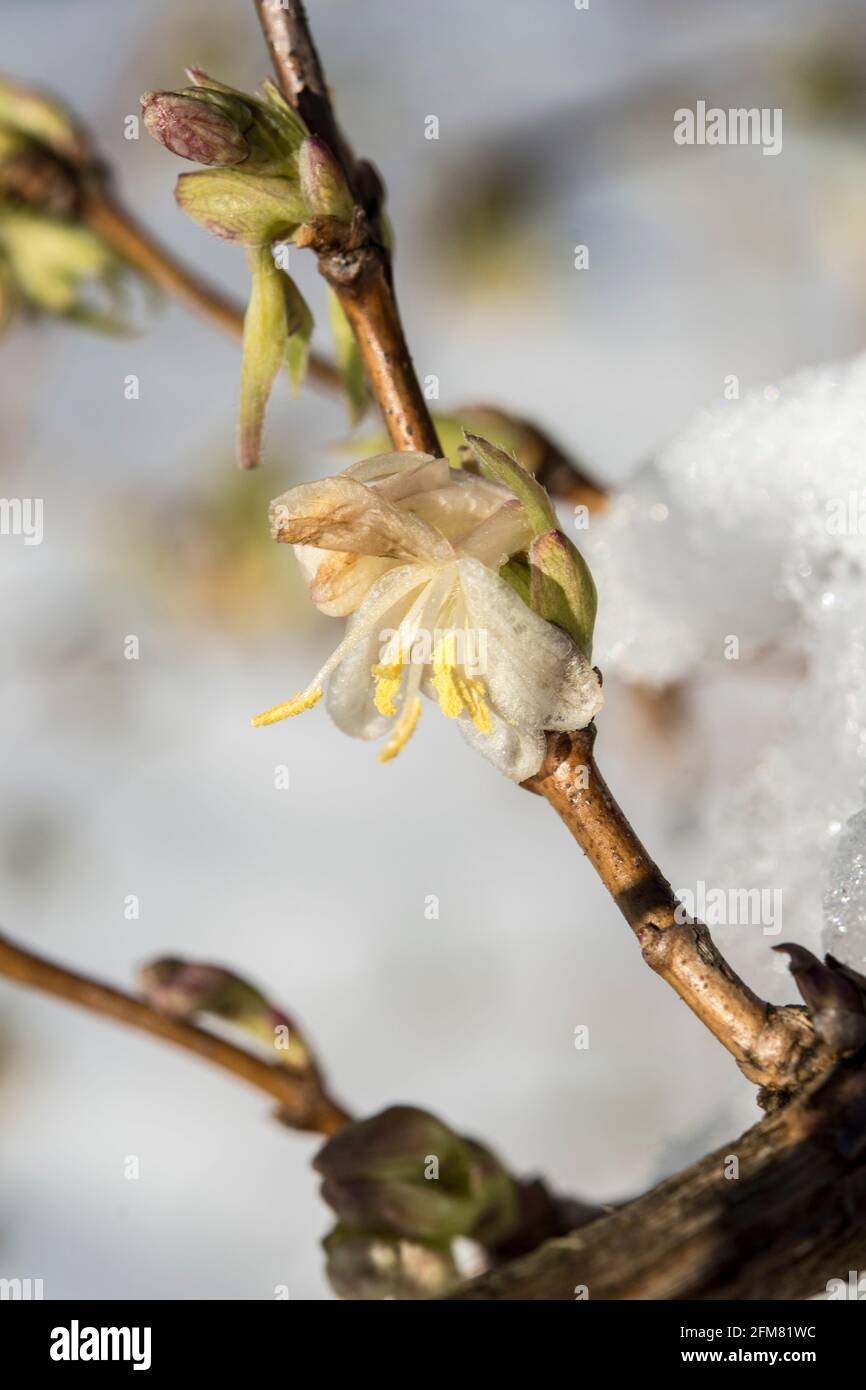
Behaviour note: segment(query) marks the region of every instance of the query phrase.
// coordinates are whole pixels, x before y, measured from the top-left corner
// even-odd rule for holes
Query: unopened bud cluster
[[[310,240],[310,226],[349,227],[354,211],[352,195],[338,161],[324,142],[311,136],[303,122],[270,80],[254,95],[238,91],[212,79],[196,68],[187,72],[194,85],[179,92],[149,92],[142,99],[144,124],[152,136],[172,153],[209,167],[179,177],[175,197],[184,211],[213,235],[244,245],[253,283],[245,320],[241,380],[239,454],[242,467],[253,467],[259,458],[266,405],[277,373],[284,367],[296,391],[305,375],[313,319],[296,285],[271,256],[275,243]]]
[[[788,943],[777,946],[775,950],[788,955],[790,969],[802,997],[808,1007],[817,1032],[833,1051],[841,1055],[854,1051],[866,1045],[866,977],[827,953],[823,962],[808,949],[797,944]]]
[[[103,173],[87,140],[69,114],[55,102],[34,91],[0,79],[0,329],[21,313],[52,314],[107,331],[123,328],[121,282],[129,268],[101,236],[85,224],[83,210],[88,199],[101,189]]]
[[[347,1126],[325,1145],[313,1164],[322,1177],[322,1196],[335,1212],[339,1223],[325,1240],[329,1277],[340,1296],[357,1299],[425,1298],[445,1293],[458,1279],[450,1244],[457,1236],[469,1236],[486,1245],[502,1240],[518,1218],[517,1186],[492,1154],[475,1142],[459,1136],[434,1116],[414,1107],[394,1106],[367,1120]]]

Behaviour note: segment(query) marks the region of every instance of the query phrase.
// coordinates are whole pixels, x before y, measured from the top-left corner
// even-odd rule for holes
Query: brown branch
[[[861,1052],[803,1091],[791,1104],[653,1191],[561,1239],[546,1243],[532,1254],[490,1271],[453,1296],[462,1300],[574,1300],[581,1288],[591,1300],[678,1299],[769,1300],[804,1299],[824,1290],[833,1277],[847,1282],[849,1269],[862,1269],[866,1253],[866,1070]]]
[[[239,339],[243,333],[244,309],[179,261],[146,230],[137,224],[123,206],[96,192],[85,199],[82,218],[92,230],[103,237],[115,251],[149,280],[223,331]],[[308,368],[310,379],[327,390],[341,390],[340,376],[335,366],[319,355],[311,354]]]
[[[670,886],[632,828],[606,784],[594,758],[595,727],[571,734],[549,734],[546,759],[538,774],[524,785],[548,800],[586,854],[636,936],[646,963],[666,981],[736,1059],[747,1078],[770,1092],[761,1099],[770,1105],[816,1075],[833,1061],[833,1055],[816,1034],[808,1014],[801,1007],[771,1005],[758,998],[725,961],[713,943],[706,927],[699,922],[677,921],[678,903]]]
[[[702,923],[676,923],[674,895],[610,793],[592,757],[593,727],[574,735],[550,735],[544,767],[527,785],[549,800],[583,848],[637,936],[645,959],[673,988],[737,1060],[746,1075],[765,1090],[761,1099],[770,1106],[828,1066],[833,1057],[816,1035],[808,1015],[801,1008],[776,1008],[759,999],[723,960]],[[396,448],[441,452],[399,322],[387,255],[371,233],[365,212],[358,206],[350,233],[331,224],[308,228],[308,242],[317,252],[321,272],[334,288],[354,330],[374,392]],[[308,107],[312,131],[326,138],[325,123],[336,129],[322,70],[300,0],[255,0],[284,94],[299,109],[305,93],[312,93],[316,103]],[[584,766],[590,770],[588,787],[581,784]],[[347,176],[357,171],[347,163]]]
[[[350,1114],[329,1095],[319,1065],[314,1059],[305,1071],[293,1070],[266,1061],[220,1037],[158,1009],[151,1004],[53,963],[0,936],[0,977],[56,997],[166,1041],[209,1061],[279,1101],[276,1118],[288,1127],[330,1138],[353,1122]],[[595,1218],[603,1209],[579,1200],[553,1194],[541,1180],[513,1178],[517,1205],[514,1222],[489,1251],[492,1260],[512,1259],[531,1250],[552,1237],[562,1235]],[[288,1024],[291,1032],[298,1032],[282,1013],[272,1015]]]
[[[322,137],[338,159],[353,192],[357,192],[355,159],[347,142],[336,121],[320,58],[310,30],[302,0],[255,0],[258,16],[281,89],[286,97],[298,112],[311,132]]]
[[[369,198],[364,206],[358,203],[352,235],[336,246],[324,237],[309,243],[317,253],[320,272],[333,289],[354,331],[372,390],[393,446],[399,450],[418,450],[441,456],[441,445],[410,356],[395,297],[389,256],[376,230]],[[282,92],[303,117],[310,131],[324,140],[340,160],[350,186],[358,198],[359,170],[337,126],[321,67],[301,0],[254,0]],[[375,202],[382,190],[377,185]]]
[[[0,935],[0,975],[26,987],[37,989],[160,1038],[197,1055],[263,1091],[279,1102],[278,1118],[290,1127],[331,1136],[350,1121],[350,1116],[326,1093],[317,1070],[301,1075],[261,1059],[225,1040],[193,1025],[176,1020],[159,1012],[141,1000],[55,964],[16,945]]]

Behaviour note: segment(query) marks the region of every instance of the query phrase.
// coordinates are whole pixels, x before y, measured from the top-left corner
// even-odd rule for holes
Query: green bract
[[[284,178],[243,173],[239,170],[225,168],[181,175],[176,186],[176,198],[180,206],[191,218],[213,234],[227,240],[237,241],[247,246],[264,246],[278,240],[291,240],[306,216],[306,207],[301,198],[296,184]]]
[[[521,502],[533,533],[533,538],[525,562],[514,557],[502,570],[502,576],[539,615],[567,632],[586,657],[590,658],[597,603],[596,587],[585,560],[571,541],[559,530],[555,510],[544,488],[514,459],[503,450],[478,436],[466,433],[466,441],[485,476],[508,487]]]

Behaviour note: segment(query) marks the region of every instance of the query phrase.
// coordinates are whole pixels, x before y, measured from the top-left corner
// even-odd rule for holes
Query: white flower
[[[539,769],[544,751],[544,730],[572,730],[586,726],[603,704],[599,679],[569,636],[534,613],[499,575],[500,566],[530,543],[530,530],[523,508],[508,489],[421,453],[382,455],[351,466],[343,474],[292,488],[270,505],[273,537],[294,545],[314,602],[324,613],[350,618],[345,637],[309,685],[292,699],[254,718],[254,726],[273,723],[316,705],[328,679],[328,708],[337,725],[352,736],[371,739],[388,735],[379,760],[392,759],[410,738],[421,711],[421,693],[436,699],[445,716],[456,719],[466,739],[509,777],[521,782]]]

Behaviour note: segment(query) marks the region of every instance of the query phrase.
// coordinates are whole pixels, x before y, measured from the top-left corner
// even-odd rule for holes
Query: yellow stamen
[[[397,713],[397,708],[394,702],[394,698],[398,692],[402,678],[404,662],[401,652],[397,661],[389,663],[383,663],[375,665],[370,670],[376,682],[374,694],[374,703],[379,713],[387,717],[391,717]]]
[[[447,718],[457,718],[465,707],[478,731],[487,735],[492,730],[490,712],[484,698],[487,690],[481,680],[463,675],[456,667],[456,645],[454,635],[450,633],[438,643],[434,654],[432,680],[440,708]]]
[[[477,678],[466,678],[464,682],[466,689],[464,696],[473,723],[478,731],[484,734],[490,734],[492,725],[489,709],[483,697],[486,693],[486,689],[483,683]]]
[[[457,718],[463,709],[463,701],[458,685],[455,655],[455,644],[453,634],[447,634],[444,639],[440,639],[436,646],[433,661],[432,683],[442,712],[449,718]]]
[[[383,747],[378,756],[378,761],[385,763],[395,758],[405,745],[415,730],[421,711],[421,700],[417,697],[398,722],[391,736]]]
[[[323,691],[321,687],[315,687],[314,689],[300,692],[288,701],[277,705],[266,711],[252,718],[251,723],[253,727],[260,727],[276,723],[286,718],[295,716],[315,706],[322,697]]]

